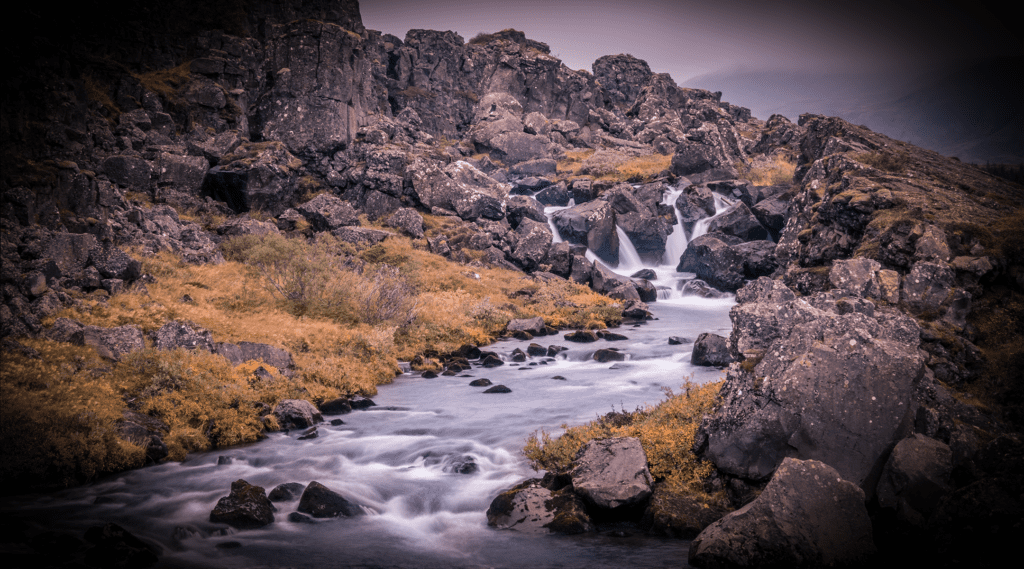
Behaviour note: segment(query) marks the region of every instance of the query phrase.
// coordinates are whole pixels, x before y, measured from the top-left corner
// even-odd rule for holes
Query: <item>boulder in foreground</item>
[[[864,502],[864,493],[856,484],[842,479],[836,470],[818,461],[786,458],[759,497],[749,504],[707,527],[690,545],[689,564],[699,567],[741,567],[786,568],[844,566],[862,562],[875,553],[871,524]]]

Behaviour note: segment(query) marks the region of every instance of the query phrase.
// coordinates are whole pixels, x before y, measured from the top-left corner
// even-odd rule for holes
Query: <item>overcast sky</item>
[[[1024,48],[1018,19],[987,6],[988,2],[882,2],[875,0],[836,3],[825,0],[748,1],[726,0],[580,0],[569,2],[554,0],[455,0],[435,1],[409,0],[361,0],[360,5],[364,26],[404,38],[408,29],[419,28],[456,31],[467,41],[478,33],[513,28],[524,31],[529,38],[549,43],[552,53],[573,69],[590,69],[594,60],[602,55],[628,53],[647,61],[655,72],[668,72],[679,83],[701,74],[741,68],[873,72],[896,69],[900,75],[928,68],[947,66],[959,59],[996,55],[1022,55]]]

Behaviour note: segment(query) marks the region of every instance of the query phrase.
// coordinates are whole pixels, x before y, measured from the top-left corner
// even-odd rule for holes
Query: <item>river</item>
[[[375,407],[338,417],[344,425],[320,424],[318,438],[300,442],[298,432],[271,434],[267,440],[245,446],[190,455],[183,463],[167,463],[127,472],[90,485],[51,494],[8,499],[1,510],[6,518],[80,535],[89,527],[112,521],[162,548],[161,567],[684,567],[690,542],[642,536],[614,537],[608,533],[568,536],[533,535],[488,528],[485,513],[494,496],[527,478],[538,476],[520,452],[528,435],[540,428],[557,435],[561,424],[579,425],[613,410],[629,410],[664,400],[663,388],[678,389],[689,376],[696,384],[721,378],[721,370],[691,366],[692,341],[703,331],[728,335],[733,298],[709,299],[679,294],[679,284],[693,275],[675,273],[672,265],[656,267],[663,292],[650,309],[656,319],[618,329],[628,340],[577,345],[557,336],[535,338],[535,343],[568,347],[555,357],[539,357],[490,369],[476,367],[457,376],[424,377],[410,372],[379,388]],[[209,522],[209,512],[238,478],[270,490],[280,483],[317,481],[365,507],[368,515],[303,523],[288,521],[298,502],[277,502],[276,522],[258,530],[231,530]],[[625,362],[597,363],[590,357],[597,349],[613,346],[628,354]],[[529,343],[507,338],[488,347],[507,359],[515,348],[525,349]],[[511,393],[484,393],[485,387],[470,387],[469,382],[482,377],[511,388]],[[616,270],[625,275],[636,268],[627,238],[622,262]],[[688,339],[681,345],[669,345],[670,335]],[[674,255],[684,243],[671,245]]]

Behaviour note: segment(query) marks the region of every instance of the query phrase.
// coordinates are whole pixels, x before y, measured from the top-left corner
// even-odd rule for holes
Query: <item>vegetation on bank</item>
[[[688,381],[684,384],[682,393],[676,394],[666,388],[666,401],[631,412],[612,412],[589,423],[573,427],[563,424],[564,433],[554,438],[548,432],[533,433],[527,440],[523,451],[536,470],[543,469],[554,472],[567,472],[581,448],[590,440],[617,437],[635,437],[639,439],[647,457],[650,470],[655,479],[664,482],[669,490],[675,493],[705,495],[704,480],[715,470],[711,463],[697,458],[692,451],[695,434],[703,416],[712,412],[722,382],[694,385]]]
[[[421,354],[435,356],[455,351],[464,344],[487,344],[501,335],[510,319],[542,316],[549,325],[560,327],[610,326],[618,323],[622,313],[612,300],[568,281],[542,282],[516,271],[458,264],[424,250],[425,242],[395,236],[373,246],[358,247],[323,233],[311,240],[274,235],[238,237],[221,244],[228,261],[221,264],[189,265],[170,252],[142,257],[143,270],[156,280],[109,298],[102,294],[80,295],[78,306],[54,313],[44,324],[65,316],[89,325],[108,327],[132,324],[148,335],[172,319],[210,330],[214,342],[260,342],[283,348],[292,353],[296,368],[290,378],[260,361],[233,366],[225,358],[203,351],[157,350],[151,346],[114,362],[100,357],[92,348],[29,338],[20,342],[38,353],[5,350],[0,376],[0,452],[4,457],[0,481],[65,486],[143,464],[147,440],[128,440],[118,431],[127,410],[158,419],[172,460],[182,460],[186,453],[254,441],[277,425],[267,411],[284,398],[303,398],[318,404],[337,397],[375,394],[377,384],[390,382],[399,371],[397,363]]]
[[[557,174],[560,179],[586,178],[602,181],[638,183],[648,182],[662,175],[671,165],[672,156],[655,153],[638,156],[629,156],[616,152],[603,151],[599,154],[592,149],[566,152],[564,157],[557,164]]]

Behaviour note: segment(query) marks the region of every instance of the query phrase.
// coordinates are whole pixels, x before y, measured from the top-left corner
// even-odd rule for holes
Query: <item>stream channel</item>
[[[701,332],[729,333],[732,297],[711,299],[681,294],[680,286],[694,275],[674,271],[686,243],[681,224],[676,223],[662,266],[655,267],[660,298],[649,306],[656,319],[615,329],[629,339],[582,344],[567,343],[561,335],[535,338],[533,342],[568,347],[554,358],[538,357],[489,369],[476,367],[457,376],[421,377],[419,373],[406,373],[379,388],[375,407],[342,416],[344,425],[320,424],[317,439],[299,441],[300,432],[276,433],[256,444],[189,455],[183,463],[166,463],[123,473],[93,484],[56,493],[10,498],[0,509],[5,517],[81,536],[88,527],[113,522],[163,549],[160,567],[685,567],[690,541],[642,536],[613,537],[609,532],[576,536],[539,535],[488,528],[485,513],[494,496],[527,478],[538,477],[520,451],[529,435],[542,429],[556,437],[562,424],[579,425],[614,410],[630,410],[664,400],[664,387],[678,391],[688,376],[696,383],[718,380],[724,372],[690,365],[693,342]],[[281,483],[317,481],[365,507],[369,515],[298,523],[287,519],[299,502],[278,502],[274,523],[257,530],[234,530],[209,522],[210,511],[238,478],[270,490]],[[626,237],[615,272],[628,276],[643,266]],[[596,349],[614,347],[628,354],[625,362],[599,363],[591,358]],[[508,360],[510,353],[531,343],[507,338],[487,347]],[[511,388],[511,393],[489,393],[468,383],[482,377]],[[693,226],[691,238],[705,231],[706,219]],[[686,344],[668,345],[669,336],[685,337]],[[681,189],[668,193],[664,203],[673,203]],[[726,204],[716,197],[720,213]]]

